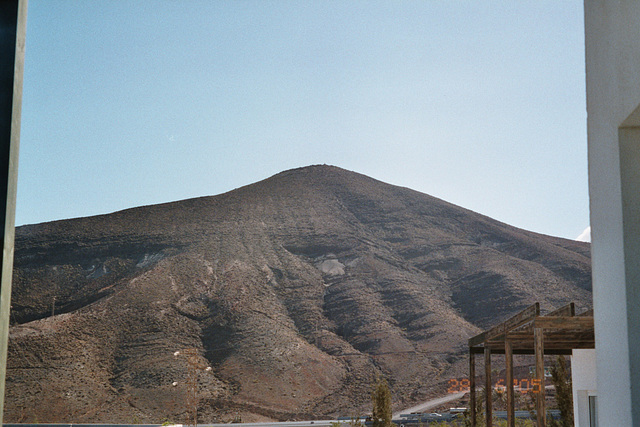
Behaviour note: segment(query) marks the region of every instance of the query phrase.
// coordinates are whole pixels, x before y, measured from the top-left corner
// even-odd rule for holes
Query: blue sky
[[[29,0],[17,214],[17,225],[112,212],[120,209],[220,193],[260,180],[283,170],[313,164],[331,164],[426,193],[519,227],[547,234],[575,238],[588,226],[588,206],[583,16],[582,1],[457,1],[453,0],[391,1],[205,1]]]

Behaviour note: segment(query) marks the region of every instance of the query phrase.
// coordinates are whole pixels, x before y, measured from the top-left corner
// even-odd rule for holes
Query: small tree
[[[372,414],[373,422],[373,427],[391,427],[392,425],[391,394],[387,383],[384,378],[379,377],[376,382],[372,396],[373,410]]]
[[[485,407],[484,403],[485,397],[485,389],[481,388],[476,391],[475,407],[476,419],[476,427],[485,427],[485,418],[484,413]],[[469,427],[472,425],[471,420],[471,415],[470,410],[465,411],[465,416],[464,423],[465,427]],[[471,402],[468,403],[471,404]]]
[[[556,398],[561,415],[561,427],[570,427],[574,426],[573,411],[572,384],[571,378],[567,371],[566,362],[564,356],[558,356],[556,363],[551,369],[552,379],[556,392]]]

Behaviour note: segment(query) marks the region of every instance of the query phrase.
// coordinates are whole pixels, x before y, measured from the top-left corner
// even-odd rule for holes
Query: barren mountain
[[[443,389],[448,379],[464,376],[466,368],[466,339],[537,301],[546,311],[574,300],[581,309],[591,305],[589,244],[523,231],[416,191],[391,185],[337,167],[313,166],[283,172],[263,181],[221,195],[130,209],[112,214],[18,227],[17,231],[5,422],[139,422],[185,421],[189,404],[191,362],[213,370],[197,369],[200,421],[283,419],[362,414],[369,409],[372,378],[380,374],[389,379],[396,406],[405,406]],[[184,349],[196,349],[196,357],[186,357]]]

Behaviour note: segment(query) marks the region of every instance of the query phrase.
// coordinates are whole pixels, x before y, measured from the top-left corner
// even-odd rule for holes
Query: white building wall
[[[572,386],[574,409],[574,427],[590,427],[589,410],[589,396],[596,396],[596,357],[595,350],[591,349],[585,350],[574,349],[571,359]]]
[[[619,144],[619,129],[640,103],[640,0],[585,0],[585,15],[589,160],[589,178],[592,244],[593,289],[595,316],[599,426],[608,426],[613,419],[617,427],[640,425],[640,403],[637,389],[640,384],[640,372],[633,355],[640,339],[640,326],[637,321],[640,303],[636,298],[639,286],[635,273],[631,274],[629,268],[640,263],[640,234],[638,224],[624,223]],[[640,151],[640,142],[635,149]]]

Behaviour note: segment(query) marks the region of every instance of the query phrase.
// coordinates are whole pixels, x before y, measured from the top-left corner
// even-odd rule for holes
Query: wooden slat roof
[[[571,354],[573,349],[595,348],[593,309],[576,315],[574,302],[564,306],[545,315],[540,315],[539,303],[536,303],[502,323],[476,336],[469,339],[469,346],[472,353],[483,353],[485,348],[490,348],[492,352],[497,354],[504,353],[505,339],[511,342],[514,354],[534,354],[534,329],[539,328],[543,329],[545,354]]]

